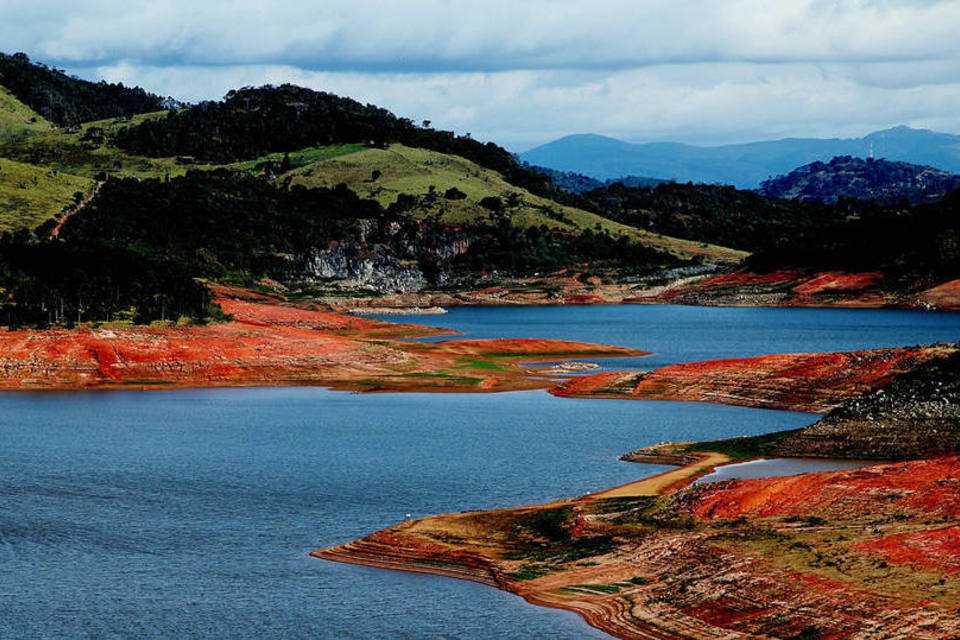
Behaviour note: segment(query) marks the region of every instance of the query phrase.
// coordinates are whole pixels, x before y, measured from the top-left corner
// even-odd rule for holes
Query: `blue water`
[[[606,362],[610,367],[651,369],[675,363],[723,358],[812,351],[835,351],[902,346],[936,342],[957,342],[960,338],[960,312],[935,313],[892,310],[692,307],[671,305],[600,305],[596,306],[508,307],[452,307],[443,315],[381,316],[388,320],[441,326],[462,331],[468,338],[531,337],[566,339],[632,347],[654,352],[651,356],[638,359],[617,359]]]
[[[447,511],[512,506],[598,490],[660,471],[660,467],[619,462],[620,453],[658,441],[716,438],[799,427],[813,420],[809,415],[689,403],[557,399],[545,393],[355,395],[310,387],[217,390],[0,395],[0,638],[605,638],[571,614],[530,606],[514,596],[467,582],[341,565],[307,557],[309,550],[350,540],[407,518]],[[956,338],[960,316],[865,312],[733,310],[732,315],[682,308],[595,308],[465,309],[432,319],[480,337],[540,335],[660,348],[662,361],[777,351],[789,343],[799,350],[863,347]],[[615,327],[616,318],[628,320],[629,327]]]

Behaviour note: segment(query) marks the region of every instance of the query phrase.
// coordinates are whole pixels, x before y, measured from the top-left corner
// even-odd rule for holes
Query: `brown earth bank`
[[[767,273],[737,272],[681,282],[653,294],[644,292],[623,301],[633,303],[665,303],[711,306],[833,307],[854,308],[907,308],[927,310],[960,310],[960,280],[941,282],[921,280],[912,283],[890,282],[880,272],[813,272],[801,270],[784,270]]]
[[[813,412],[825,412],[845,401],[881,386],[929,361],[946,357],[959,351],[956,345],[925,346],[831,353],[784,354],[677,364],[649,372],[635,371],[607,372],[582,376],[565,381],[549,390],[555,395],[566,397],[598,397],[655,400],[703,401],[745,406]]]
[[[216,303],[233,318],[231,322],[201,326],[107,326],[83,328],[0,332],[0,389],[62,389],[112,387],[157,387],[313,384],[360,391],[434,391],[483,392],[543,388],[553,384],[558,372],[520,364],[569,358],[641,355],[645,352],[623,348],[554,340],[453,340],[425,343],[408,341],[410,337],[450,334],[447,330],[372,320],[326,311],[314,306],[295,306],[237,288],[215,287]]]
[[[957,559],[960,549],[960,459],[956,456],[791,477],[703,484],[664,495],[671,483],[645,488],[643,481],[618,494],[603,493],[534,507],[443,515],[405,522],[352,543],[314,552],[315,556],[331,560],[470,579],[517,593],[532,603],[577,611],[592,625],[623,639],[705,638],[949,639],[960,635],[960,580]],[[702,458],[689,465],[699,470]]]
[[[486,287],[456,291],[428,291],[355,297],[331,296],[320,299],[338,309],[388,309],[445,307],[471,305],[540,305],[632,303],[639,304],[678,304],[704,306],[842,307],[847,308],[905,308],[927,310],[960,310],[960,280],[941,282],[919,281],[907,284],[887,282],[882,273],[811,272],[798,270],[780,271],[762,274],[741,271],[718,275],[692,275],[647,276],[630,281],[569,269],[544,276],[500,279]]]

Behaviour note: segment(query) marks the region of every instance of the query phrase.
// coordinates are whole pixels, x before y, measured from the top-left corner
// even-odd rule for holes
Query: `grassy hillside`
[[[56,129],[52,128],[27,137],[12,139],[0,139],[0,156],[25,163],[54,168],[74,175],[91,178],[102,172],[121,177],[159,177],[183,175],[190,168],[211,168],[178,161],[173,158],[149,158],[131,155],[112,145],[112,136],[122,128],[162,116],[166,112],[159,112],[134,116],[90,122],[72,130]]]
[[[369,148],[312,163],[292,170],[285,176],[292,184],[310,187],[330,187],[343,182],[362,197],[369,197],[386,206],[397,201],[398,196],[404,194],[417,197],[417,202],[410,212],[420,216],[440,214],[443,221],[454,223],[471,221],[488,214],[490,210],[479,203],[486,198],[498,198],[515,223],[522,226],[541,226],[573,230],[604,229],[615,235],[625,234],[647,245],[683,257],[699,256],[708,261],[735,261],[745,257],[745,253],[721,247],[659,235],[634,228],[583,210],[559,204],[510,184],[499,174],[460,157],[394,144],[385,149]],[[447,191],[454,188],[466,196],[459,198],[446,196]]]
[[[53,126],[20,101],[5,88],[0,85],[0,141],[16,138],[28,134],[52,131]]]
[[[32,229],[58,213],[67,205],[73,202],[75,192],[84,192],[93,186],[92,180],[78,177],[54,170],[16,162],[0,158],[0,233],[24,228]]]

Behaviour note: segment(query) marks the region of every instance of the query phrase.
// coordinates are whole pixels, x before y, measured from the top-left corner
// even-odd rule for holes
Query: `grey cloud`
[[[597,0],[525,0],[521,2],[497,0],[368,0],[203,2],[178,0],[144,3],[131,2],[39,3],[11,0],[0,11],[0,39],[65,64],[105,64],[122,60],[157,66],[191,64],[214,65],[288,64],[316,71],[408,72],[500,71],[526,69],[620,69],[653,64],[711,62],[881,61],[956,58],[956,34],[960,29],[960,5],[955,2],[858,1],[795,0],[775,3],[758,0]]]
[[[86,77],[118,80],[189,100],[215,98],[238,86],[290,81],[384,105],[398,113],[522,149],[567,133],[591,131],[633,140],[672,139],[694,142],[722,142],[779,136],[854,135],[899,123],[960,131],[960,1],[885,0],[607,0],[401,0],[251,1],[157,0],[148,3],[89,0],[81,3],[6,0],[0,7],[0,41],[7,50],[20,49]]]

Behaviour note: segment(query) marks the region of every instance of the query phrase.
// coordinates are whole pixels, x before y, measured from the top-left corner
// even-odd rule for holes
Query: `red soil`
[[[138,327],[0,332],[0,389],[33,388],[83,388],[101,386],[134,385],[143,387],[170,386],[216,386],[270,384],[325,384],[344,388],[418,390],[494,391],[512,389],[544,388],[550,382],[511,364],[511,358],[535,361],[582,355],[603,356],[635,355],[635,350],[552,340],[482,340],[417,343],[392,339],[450,333],[443,329],[378,321],[309,308],[293,307],[251,292],[219,287],[217,303],[234,319],[229,323],[196,327]],[[498,358],[483,366],[476,366],[477,359]]]
[[[698,518],[711,519],[808,517],[816,516],[830,520],[849,520],[853,517],[895,515],[899,521],[924,521],[934,518],[960,518],[960,457],[951,456],[904,463],[880,465],[856,469],[779,478],[737,481],[699,491],[693,491],[686,509]]]
[[[920,293],[920,285],[904,289],[885,282],[884,274],[877,272],[807,272],[799,270],[781,270],[768,273],[741,271],[678,284],[656,294],[624,299],[624,302],[663,303],[752,306],[847,307],[876,308],[890,306],[947,309],[960,309],[960,282],[956,281],[945,283]]]
[[[803,295],[809,295],[821,293],[828,291],[839,291],[862,290],[878,285],[884,277],[882,273],[876,272],[860,273],[824,272],[792,288],[797,293]]]
[[[677,364],[646,373],[619,372],[581,376],[565,382],[550,391],[556,395],[568,397],[601,396],[648,399],[718,402],[729,404],[817,412],[824,412],[843,401],[886,383],[894,377],[943,352],[949,347],[918,347],[834,353],[784,354]]]
[[[898,534],[856,544],[855,549],[869,553],[891,563],[903,564],[932,569],[937,569],[952,573],[960,573],[960,526],[951,526],[946,528]]]
[[[923,306],[930,306],[941,309],[948,310],[960,310],[960,280],[952,280],[922,292],[915,297],[915,302]]]

